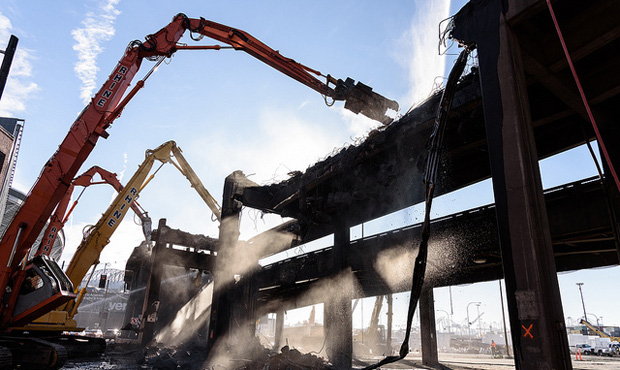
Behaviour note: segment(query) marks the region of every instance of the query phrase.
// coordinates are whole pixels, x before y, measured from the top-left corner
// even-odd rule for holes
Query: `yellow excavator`
[[[55,332],[70,331],[81,331],[74,318],[86,292],[85,285],[79,292],[78,288],[91,266],[93,271],[99,262],[99,256],[128,211],[139,196],[143,188],[150,182],[161,167],[167,163],[173,164],[189,181],[191,185],[198,193],[219,221],[221,216],[221,211],[217,202],[207,190],[182,154],[181,150],[174,141],[168,141],[157,148],[146,152],[145,159],[138,169],[98,221],[88,232],[77,249],[65,272],[68,277],[76,288],[77,297],[59,308],[49,312],[23,327],[14,329]],[[153,174],[149,175],[155,161],[160,161],[161,165]]]
[[[588,328],[588,330],[594,333],[602,338],[609,338],[613,342],[620,342],[620,337],[617,337],[611,336],[592,324],[587,321],[583,319],[581,319],[580,323]]]

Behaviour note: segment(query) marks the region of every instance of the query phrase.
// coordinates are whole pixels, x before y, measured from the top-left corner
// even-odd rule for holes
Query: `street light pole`
[[[478,327],[478,334],[482,339],[482,332],[481,325],[480,312],[479,310],[480,304],[477,304],[476,307],[477,307]]]

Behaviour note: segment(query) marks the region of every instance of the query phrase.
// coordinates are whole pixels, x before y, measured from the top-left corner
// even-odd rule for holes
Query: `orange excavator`
[[[129,44],[122,58],[99,90],[70,127],[68,134],[45,165],[23,204],[0,241],[0,291],[4,292],[3,303],[0,307],[0,330],[26,324],[61,305],[76,298],[71,281],[54,261],[43,254],[29,262],[29,252],[54,211],[58,206],[80,168],[92,151],[100,137],[107,138],[110,134],[106,131],[119,116],[127,104],[145,84],[155,68],[179,50],[219,50],[225,48],[243,51],[318,92],[326,99],[345,101],[344,107],[356,113],[360,113],[388,125],[393,120],[385,113],[389,110],[398,111],[398,104],[372,91],[370,87],[349,78],[342,80],[321,73],[284,56],[244,31],[200,18],[190,18],[183,14],[177,14],[167,26],[147,37],[144,42],[134,41]],[[194,41],[206,36],[225,45],[201,45],[189,46],[178,42],[188,29]],[[154,66],[131,90],[127,91],[144,59],[156,62]],[[49,363],[35,365],[39,368],[59,366],[57,350],[51,349]],[[0,369],[6,357],[2,349],[10,344],[0,340]],[[11,348],[13,359],[6,360],[16,362],[33,359],[25,355],[16,360],[15,354],[20,350]],[[23,302],[25,294],[34,290],[38,292],[37,299]]]

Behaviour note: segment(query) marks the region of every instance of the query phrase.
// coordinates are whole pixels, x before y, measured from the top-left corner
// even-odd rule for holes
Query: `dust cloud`
[[[210,316],[213,291],[213,282],[206,285],[178,311],[173,320],[165,327],[160,330],[156,337],[156,342],[168,346],[179,346],[198,334],[198,332],[201,328],[205,328]]]

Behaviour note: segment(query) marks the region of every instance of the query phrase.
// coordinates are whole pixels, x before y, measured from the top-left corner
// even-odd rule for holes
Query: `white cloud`
[[[74,69],[82,84],[80,96],[85,104],[88,103],[96,86],[96,76],[99,69],[96,64],[97,57],[103,50],[102,43],[110,40],[115,34],[114,24],[116,17],[121,13],[114,8],[120,0],[109,0],[101,5],[98,12],[87,12],[86,19],[82,22],[83,28],[72,30],[72,35],[76,43],[73,48],[78,54],[78,61],[75,65]]]
[[[30,50],[20,47],[18,43],[18,47],[15,53],[5,88],[0,103],[0,116],[14,116],[26,110],[26,102],[30,97],[34,93],[39,90],[37,84],[29,80],[32,76],[32,66],[31,61],[33,57]],[[0,42],[2,42],[0,48],[5,49],[6,47],[5,40],[7,44],[11,34],[12,25],[10,21],[7,17],[0,13]]]
[[[413,16],[410,28],[398,39],[394,58],[407,70],[411,87],[406,97],[400,100],[405,102],[418,103],[427,98],[435,88],[436,78],[444,75],[445,65],[445,57],[438,55],[438,47],[439,41],[438,26],[441,21],[449,16],[450,0],[432,1],[415,0],[415,8],[416,12]]]

